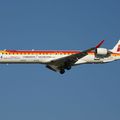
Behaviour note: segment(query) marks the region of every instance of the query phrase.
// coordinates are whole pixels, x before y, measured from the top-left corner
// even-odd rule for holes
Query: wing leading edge
[[[102,40],[99,44],[94,47],[88,49],[81,52],[79,52],[75,54],[70,55],[68,56],[53,60],[52,61],[48,63],[46,67],[52,70],[57,72],[58,70],[62,75],[65,71],[66,68],[68,70],[71,69],[72,66],[80,59],[86,56],[87,55],[89,54],[87,53],[93,50],[95,50],[101,46],[104,42],[104,40]]]

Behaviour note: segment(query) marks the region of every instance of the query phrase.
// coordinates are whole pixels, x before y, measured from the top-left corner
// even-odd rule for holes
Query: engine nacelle
[[[95,52],[96,57],[107,57],[109,52],[108,51],[106,48],[97,48]]]

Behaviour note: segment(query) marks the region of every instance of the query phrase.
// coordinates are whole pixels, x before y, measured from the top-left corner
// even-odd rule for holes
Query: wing
[[[57,59],[54,60],[48,63],[46,67],[54,71],[60,71],[61,74],[64,73],[64,69],[68,69],[67,70],[71,69],[71,66],[75,65],[73,64],[75,63],[80,59],[84,57],[88,54],[88,52],[96,49],[102,45],[104,41],[103,39],[99,44],[95,47],[90,48],[81,52],[79,52],[75,54],[74,54],[64,57]]]

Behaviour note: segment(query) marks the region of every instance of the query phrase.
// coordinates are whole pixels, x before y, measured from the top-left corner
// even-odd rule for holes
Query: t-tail
[[[115,46],[111,51],[111,52],[116,53],[120,53],[120,39],[117,44]]]

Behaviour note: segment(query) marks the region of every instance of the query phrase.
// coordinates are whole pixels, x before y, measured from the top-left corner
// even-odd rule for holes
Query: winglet
[[[104,42],[104,40],[103,40],[94,48],[99,48]]]

